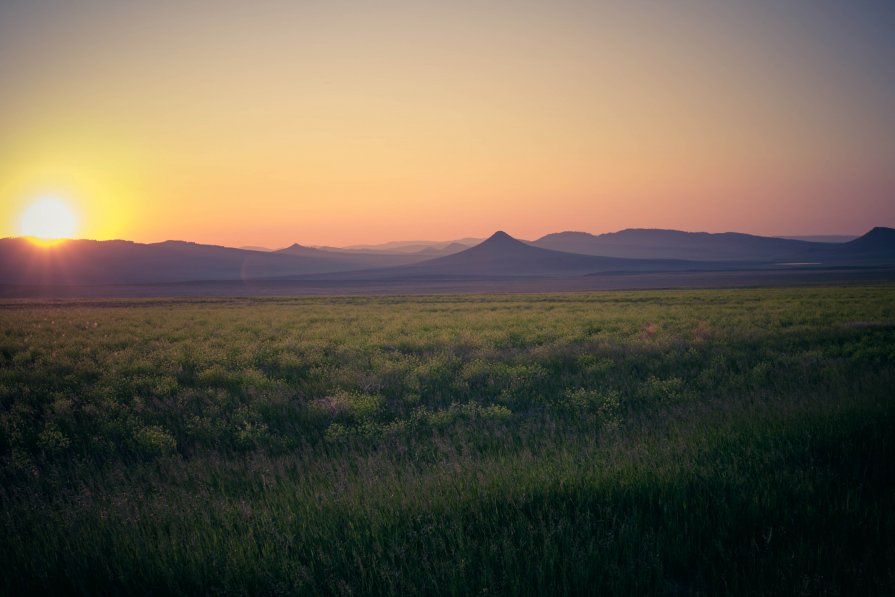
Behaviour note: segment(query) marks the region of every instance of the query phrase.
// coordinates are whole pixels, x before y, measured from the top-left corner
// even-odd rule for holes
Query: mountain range
[[[520,241],[501,231],[470,247],[460,242],[419,247],[419,243],[394,244],[391,252],[376,248],[329,249],[294,245],[273,252],[175,241],[147,244],[119,240],[111,241],[71,240],[46,248],[23,238],[0,238],[0,285],[57,286],[156,284],[210,281],[305,280],[386,280],[531,277],[550,278],[645,272],[700,272],[792,268],[849,268],[895,266],[895,229],[878,227],[849,242],[829,243],[732,233],[713,234],[636,228],[598,236],[576,231],[551,234],[530,242]]]
[[[754,261],[793,260],[806,259],[814,255],[834,255],[845,243],[833,243],[760,236],[732,232],[722,233],[686,232],[674,230],[648,229],[628,229],[617,232],[593,236],[585,232],[565,232],[547,235],[533,242],[536,247],[592,255],[632,258],[660,258],[717,261],[739,260]]]

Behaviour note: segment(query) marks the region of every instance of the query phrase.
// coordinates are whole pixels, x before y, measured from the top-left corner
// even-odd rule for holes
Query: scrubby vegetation
[[[677,593],[885,594],[895,590],[895,408],[895,287],[881,286],[512,296],[253,299],[5,303],[0,307],[0,592],[150,593],[191,592],[314,594]]]

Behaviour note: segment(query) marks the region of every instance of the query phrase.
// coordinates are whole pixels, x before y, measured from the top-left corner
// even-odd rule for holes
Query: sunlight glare
[[[77,217],[70,204],[60,199],[53,197],[43,197],[31,203],[23,212],[19,221],[19,235],[30,237],[43,241],[53,241],[74,237],[77,225]]]

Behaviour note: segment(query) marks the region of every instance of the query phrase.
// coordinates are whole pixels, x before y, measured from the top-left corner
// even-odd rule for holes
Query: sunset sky
[[[70,204],[78,219],[76,237],[146,241],[177,239],[229,245],[350,244],[405,239],[446,239],[487,235],[499,228],[524,239],[566,229],[605,232],[633,226],[781,234],[861,233],[876,225],[895,227],[895,3],[859,0],[547,2],[297,2],[131,2],[4,0],[0,5],[0,236],[15,236],[21,213],[34,201],[51,196]]]

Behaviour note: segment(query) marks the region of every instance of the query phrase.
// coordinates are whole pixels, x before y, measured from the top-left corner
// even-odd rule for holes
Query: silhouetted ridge
[[[888,257],[895,256],[895,229],[886,227],[875,227],[862,236],[854,240],[841,245],[841,252],[853,255],[870,255],[882,257]]]
[[[319,276],[340,280],[455,279],[538,276],[553,277],[642,272],[707,271],[807,267],[874,267],[895,265],[895,228],[878,227],[847,243],[823,243],[763,237],[733,233],[713,234],[658,230],[632,230],[597,236],[574,231],[549,235],[533,243],[520,241],[501,230],[477,245],[451,254],[402,254],[343,252],[303,246],[297,243],[275,252],[263,252],[181,241],[143,244],[126,241],[71,240],[45,249],[24,238],[0,238],[0,285],[69,286],[104,284],[149,284],[204,281],[237,281],[245,283],[256,280]],[[452,251],[463,247],[456,244],[445,247]]]
[[[549,234],[533,242],[533,246],[568,252],[600,256],[643,259],[670,259],[736,261],[758,261],[787,260],[804,254],[812,250],[827,247],[827,243],[813,243],[804,241],[765,237],[732,232],[720,233],[690,232],[660,229],[626,229],[617,232],[595,235],[582,232],[566,232]]]
[[[857,243],[862,242],[870,244],[881,244],[890,245],[895,244],[895,229],[887,227],[875,227],[864,235],[850,242],[853,243]]]
[[[685,262],[640,261],[583,255],[540,248],[518,240],[503,231],[498,231],[480,244],[455,254],[392,270],[394,274],[429,277],[448,276],[553,276],[586,275],[592,273],[630,269],[641,271],[665,267],[680,268]]]
[[[517,239],[502,231],[498,231],[480,243],[447,257],[457,257],[468,254],[477,256],[478,259],[486,256],[511,255],[529,256],[542,255],[545,249],[540,249]]]
[[[0,239],[0,284],[40,285],[143,284],[214,280],[236,280],[244,282],[254,280],[286,276],[349,271],[396,266],[420,261],[426,257],[408,255],[357,255],[333,253],[295,245],[279,252],[262,252],[173,240],[150,244],[118,241],[71,240],[54,247],[42,248],[23,238]]]

